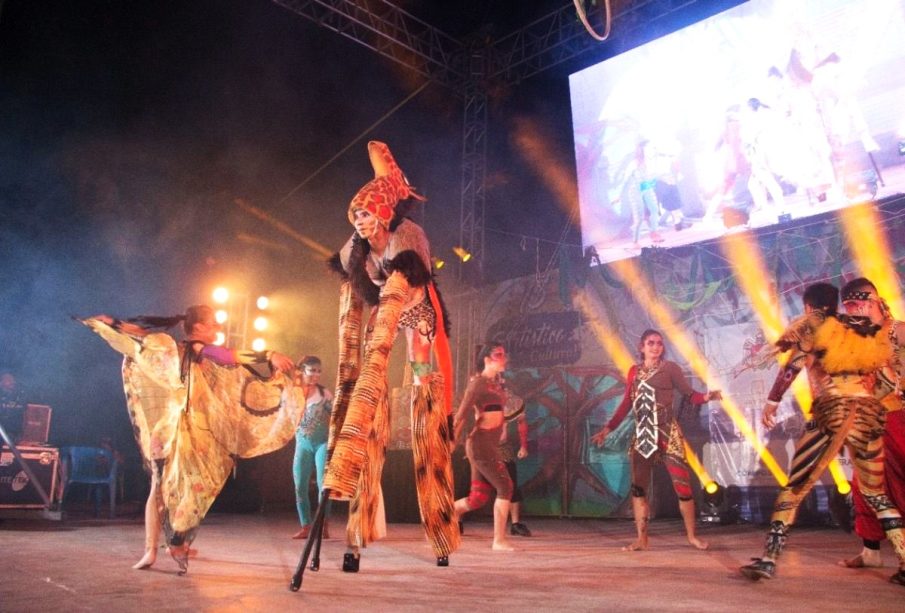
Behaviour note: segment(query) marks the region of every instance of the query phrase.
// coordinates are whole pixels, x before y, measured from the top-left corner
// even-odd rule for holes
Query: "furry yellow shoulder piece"
[[[881,327],[874,327],[870,330],[844,319],[830,317],[815,330],[814,350],[823,354],[820,360],[827,374],[850,373],[866,373],[875,371],[891,361],[893,354],[893,347],[889,334],[889,325],[885,324]]]
[[[795,347],[807,353],[812,352],[814,347],[814,333],[826,319],[826,315],[821,311],[813,311],[813,312],[799,316],[791,322],[775,344],[779,352],[784,352]]]

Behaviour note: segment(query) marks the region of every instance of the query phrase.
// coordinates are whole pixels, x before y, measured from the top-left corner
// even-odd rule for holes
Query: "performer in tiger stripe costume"
[[[341,292],[339,370],[328,448],[328,464],[324,487],[331,499],[351,501],[347,533],[348,550],[344,557],[343,571],[358,572],[360,548],[385,535],[380,479],[388,438],[388,400],[387,361],[398,331],[403,330],[407,341],[407,357],[414,376],[411,422],[416,481],[421,518],[439,566],[448,566],[448,556],[458,547],[459,535],[453,508],[453,484],[450,454],[451,368],[446,319],[431,273],[430,247],[422,228],[407,218],[398,202],[409,198],[424,201],[408,183],[386,144],[374,141],[367,145],[376,177],[355,194],[347,214],[356,231],[330,263],[344,280]],[[439,370],[434,372],[431,357],[432,350]]]
[[[905,571],[905,534],[901,514],[885,492],[883,431],[886,410],[879,400],[894,390],[895,373],[888,372],[893,359],[893,347],[890,335],[892,322],[887,320],[881,326],[871,322],[870,318],[837,314],[838,291],[831,285],[822,283],[809,286],[805,292],[805,315],[793,322],[776,343],[780,351],[794,350],[786,365],[779,373],[764,408],[763,423],[768,429],[775,425],[776,405],[800,370],[807,366],[814,399],[812,410],[813,417],[796,446],[788,483],[778,495],[767,536],[763,556],[740,568],[742,575],[754,580],[773,577],[777,560],[784,546],[799,505],[843,446],[848,448],[865,499],[877,516],[900,561],[900,570],[890,579],[899,584]]]

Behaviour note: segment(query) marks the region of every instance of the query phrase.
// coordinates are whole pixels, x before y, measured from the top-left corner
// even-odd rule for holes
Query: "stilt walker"
[[[412,430],[417,490],[421,519],[439,566],[448,566],[448,556],[458,548],[459,535],[453,512],[453,485],[449,442],[451,438],[451,363],[445,314],[432,276],[429,245],[422,228],[406,217],[399,201],[411,198],[424,201],[408,183],[386,144],[374,141],[367,145],[376,177],[357,192],[347,214],[356,231],[330,263],[341,276],[339,327],[339,365],[328,447],[328,464],[318,512],[290,588],[297,591],[310,553],[316,551],[312,566],[318,565],[317,554],[327,499],[350,501],[343,571],[358,572],[361,548],[386,535],[380,482],[389,433],[387,368],[389,355],[400,329],[406,334],[408,362],[413,372]]]

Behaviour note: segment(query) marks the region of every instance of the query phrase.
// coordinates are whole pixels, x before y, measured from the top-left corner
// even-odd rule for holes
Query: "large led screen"
[[[715,238],[737,227],[763,227],[831,211],[853,203],[905,193],[905,18],[902,0],[753,0],[569,76],[584,248],[594,247],[603,262],[636,256],[647,246],[673,247]]]

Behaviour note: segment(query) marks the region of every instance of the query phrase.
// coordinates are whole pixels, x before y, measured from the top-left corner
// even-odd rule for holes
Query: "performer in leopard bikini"
[[[618,427],[631,409],[635,419],[635,436],[630,450],[632,506],[638,539],[624,548],[623,552],[648,549],[648,529],[649,507],[647,493],[654,464],[662,461],[666,466],[679,501],[679,506],[689,543],[697,549],[707,549],[708,544],[695,536],[696,517],[691,485],[691,471],[686,459],[684,438],[676,418],[674,403],[677,391],[680,396],[689,397],[692,404],[697,405],[723,397],[718,389],[702,393],[694,391],[676,363],[663,359],[665,350],[662,333],[649,329],[642,334],[639,347],[642,360],[628,371],[625,394],[612,419],[590,439],[601,447],[609,434]]]
[[[880,400],[895,390],[896,373],[890,372],[894,357],[892,319],[876,325],[867,317],[836,314],[838,293],[832,285],[824,292],[815,292],[814,287],[828,284],[816,284],[805,290],[805,314],[793,322],[775,344],[780,351],[792,351],[787,363],[780,371],[768,397],[762,420],[766,427],[773,427],[777,403],[799,371],[807,366],[813,394],[812,418],[796,445],[788,482],[777,497],[762,556],[740,568],[740,573],[753,580],[772,578],[800,504],[844,445],[848,448],[862,494],[877,517],[900,562],[900,570],[889,579],[905,586],[905,530],[901,514],[885,491],[883,430],[886,410]]]
[[[367,146],[376,177],[361,188],[350,203],[347,216],[356,230],[330,264],[343,280],[340,295],[340,351],[336,390],[328,446],[328,462],[322,497],[350,501],[343,571],[358,572],[361,548],[385,535],[380,480],[388,438],[388,356],[400,329],[407,340],[407,358],[413,374],[411,419],[416,482],[421,519],[439,566],[448,566],[448,556],[458,548],[459,534],[453,507],[453,484],[450,451],[451,430],[451,366],[446,317],[432,276],[429,244],[422,228],[405,216],[407,208],[399,202],[410,198],[425,201],[408,183],[386,144],[372,140]],[[321,522],[317,518],[290,588],[298,589],[312,538],[318,543]],[[432,351],[439,370],[433,370]]]

